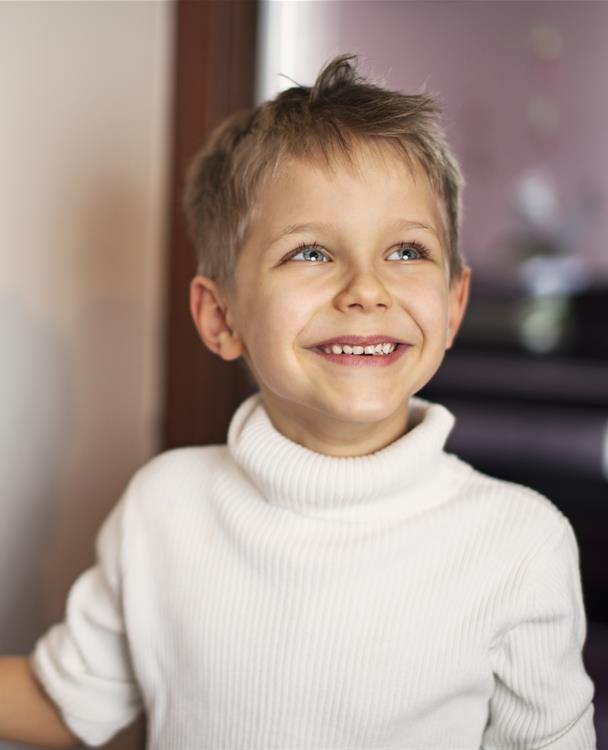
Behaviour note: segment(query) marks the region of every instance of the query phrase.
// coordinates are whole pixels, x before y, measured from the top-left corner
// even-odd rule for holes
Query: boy
[[[66,619],[40,639],[30,659],[6,659],[0,673],[0,735],[54,747],[102,744],[146,709],[149,747],[158,750],[264,750],[526,748],[593,749],[593,687],[580,658],[586,630],[575,536],[567,519],[548,499],[525,487],[487,477],[443,449],[455,419],[447,409],[413,396],[435,373],[458,330],[467,302],[470,273],[457,250],[462,178],[438,124],[439,109],[429,95],[405,96],[365,82],[342,54],[323,68],[313,88],[296,86],[254,110],[231,117],[217,129],[191,170],[186,205],[199,255],[199,272],[191,286],[192,317],[205,345],[225,360],[244,360],[260,390],[238,406],[229,426],[227,444],[174,450],[160,455],[138,471],[103,525],[97,540],[98,564],[78,578],[68,597]]]

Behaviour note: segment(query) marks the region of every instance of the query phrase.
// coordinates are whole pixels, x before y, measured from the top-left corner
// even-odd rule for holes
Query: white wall
[[[294,85],[293,81],[302,85],[312,85],[322,64],[340,52],[336,35],[340,10],[334,0],[259,0],[259,15],[257,48],[255,104],[273,98],[280,92]],[[348,3],[352,0],[341,0]]]
[[[135,469],[158,450],[161,417],[164,245],[167,220],[169,134],[172,75],[173,4],[166,2],[81,2],[0,2],[0,549],[0,654],[27,653],[42,630],[63,615],[66,593],[76,576],[93,561],[95,533]]]

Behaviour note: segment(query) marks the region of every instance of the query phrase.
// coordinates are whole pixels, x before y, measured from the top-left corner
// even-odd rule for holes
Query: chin
[[[348,401],[336,404],[333,413],[335,417],[343,420],[349,422],[365,424],[381,422],[393,416],[395,412],[401,408],[405,408],[406,401],[402,401],[394,405],[387,403],[386,399],[382,398],[367,399],[355,396]]]

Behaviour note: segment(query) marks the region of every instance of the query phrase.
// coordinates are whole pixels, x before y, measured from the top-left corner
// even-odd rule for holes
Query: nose
[[[353,274],[347,283],[336,296],[335,303],[338,308],[343,311],[358,307],[364,310],[373,310],[379,307],[389,308],[392,304],[390,295],[386,288],[377,275],[371,272],[360,271]]]

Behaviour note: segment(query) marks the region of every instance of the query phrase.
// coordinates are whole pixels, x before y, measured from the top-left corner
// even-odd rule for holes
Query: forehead
[[[401,219],[428,224],[444,241],[444,228],[441,202],[433,189],[425,169],[415,157],[408,159],[387,146],[362,144],[353,149],[349,157],[335,153],[328,161],[321,155],[313,155],[306,158],[290,155],[284,157],[261,187],[251,217],[251,228],[255,233],[274,236],[289,225],[302,222],[357,226],[393,224]]]

